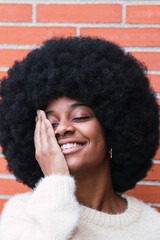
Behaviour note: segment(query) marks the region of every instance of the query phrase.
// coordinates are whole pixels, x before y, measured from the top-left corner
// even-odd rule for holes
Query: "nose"
[[[64,121],[60,121],[56,129],[55,130],[55,135],[56,137],[61,136],[63,136],[67,134],[68,133],[73,133],[75,132],[75,128],[74,127],[70,121],[62,120]]]

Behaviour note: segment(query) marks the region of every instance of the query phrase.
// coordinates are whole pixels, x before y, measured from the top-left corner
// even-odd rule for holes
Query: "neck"
[[[118,212],[123,212],[126,208],[126,203],[124,199],[123,199],[118,195],[114,192],[111,180],[109,161],[105,160],[101,166],[90,169],[88,169],[85,171],[77,173],[74,175],[76,182],[77,187],[76,196],[77,199],[80,204],[93,208],[99,211],[107,212],[108,213],[115,214]]]

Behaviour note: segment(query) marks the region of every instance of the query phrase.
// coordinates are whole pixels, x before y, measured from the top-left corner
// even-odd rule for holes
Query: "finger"
[[[44,119],[44,120],[46,127],[47,136],[48,144],[49,148],[54,149],[58,147],[56,146],[60,147],[59,146],[57,142],[53,128],[49,120],[48,119]]]
[[[41,122],[40,117],[41,116],[37,115],[37,120],[35,128],[34,137],[35,152],[40,152],[41,147],[40,134],[40,130]]]
[[[40,111],[40,115],[42,116],[42,120],[43,119],[47,118],[46,115],[45,111],[41,110]]]
[[[46,115],[44,111],[42,110],[40,110],[39,113],[41,121],[40,132],[40,134],[41,148],[43,152],[46,148],[47,151],[47,144],[48,146],[47,141],[47,132],[46,125],[44,121],[45,118],[46,120]]]
[[[41,122],[40,136],[41,146],[42,153],[46,154],[45,153],[47,152],[48,144],[47,132],[46,125],[44,121],[44,119],[42,119]]]

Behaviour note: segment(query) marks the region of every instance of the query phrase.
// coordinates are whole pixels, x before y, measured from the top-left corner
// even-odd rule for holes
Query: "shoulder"
[[[160,213],[158,212],[159,211],[149,205],[141,201],[142,211],[142,216],[145,221],[150,223],[151,224],[157,224],[155,225],[159,226],[159,230],[160,228]]]
[[[132,203],[135,207],[135,209],[138,209],[139,213],[139,220],[137,222],[142,230],[144,228],[145,231],[149,230],[150,232],[154,232],[154,231],[160,234],[160,214],[157,210],[141,200],[126,194],[123,194],[123,196],[128,200],[126,201],[132,202]]]

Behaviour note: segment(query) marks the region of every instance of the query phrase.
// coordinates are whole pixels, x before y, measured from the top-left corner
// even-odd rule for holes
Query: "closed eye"
[[[52,123],[53,128],[58,126],[58,123]]]
[[[85,116],[81,117],[73,118],[72,121],[81,121],[82,119],[82,121],[90,118],[90,116]],[[53,128],[57,127],[59,123],[52,123]]]
[[[85,116],[83,117],[79,117],[72,119],[75,120],[83,120],[91,118],[89,116]]]

